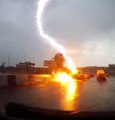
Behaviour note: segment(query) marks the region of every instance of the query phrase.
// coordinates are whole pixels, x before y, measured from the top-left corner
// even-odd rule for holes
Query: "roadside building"
[[[24,62],[20,62],[20,63],[16,65],[18,71],[22,72],[26,73],[24,72],[29,73],[33,73],[34,71],[34,69],[35,63],[27,62],[22,63]]]

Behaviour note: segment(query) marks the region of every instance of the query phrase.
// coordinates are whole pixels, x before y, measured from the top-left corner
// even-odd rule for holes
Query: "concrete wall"
[[[0,75],[0,87],[8,86],[7,75]]]
[[[18,85],[22,83],[30,82],[39,81],[47,81],[49,77],[49,79],[51,79],[51,75],[42,75],[44,74],[40,75],[36,74],[37,75],[33,74],[35,75],[31,74],[0,74],[0,87],[14,86]]]
[[[7,74],[9,75],[6,74],[2,75],[1,73],[0,76],[0,87],[6,87],[11,85],[9,83],[14,81],[14,83],[15,81],[17,85],[21,83],[25,82],[29,80],[29,75],[27,74],[15,74],[17,75],[9,74],[11,75]],[[11,81],[8,76],[16,76],[12,79],[11,77]]]
[[[29,80],[29,76],[26,74],[17,74],[16,76],[16,80],[17,84],[28,81]]]

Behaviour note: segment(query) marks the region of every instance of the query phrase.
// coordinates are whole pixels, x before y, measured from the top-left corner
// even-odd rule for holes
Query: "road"
[[[59,83],[61,82],[52,81],[52,80],[48,78],[42,82],[38,83],[40,84],[29,86],[21,86],[10,88],[11,87],[5,88],[1,88],[0,91],[0,111],[3,111],[7,103],[12,102],[19,103],[34,107],[46,108],[50,109],[67,110],[87,111],[115,111],[115,78],[113,77],[109,77],[109,79],[105,82],[101,83],[96,80],[96,78],[92,78],[88,80],[82,81],[78,80],[80,81],[75,80],[74,83],[64,84]]]

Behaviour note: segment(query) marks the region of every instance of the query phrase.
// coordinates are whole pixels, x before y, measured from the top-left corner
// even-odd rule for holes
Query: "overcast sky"
[[[44,29],[46,33],[53,37],[57,39],[58,42],[64,46],[67,51],[68,55],[70,56],[77,66],[89,66],[91,65],[106,66],[110,63],[115,63],[115,5],[115,0],[51,0],[46,8],[44,15]],[[4,62],[8,63],[8,58],[10,55],[10,65],[14,65],[18,62],[24,62],[26,57],[26,61],[31,61],[36,63],[36,66],[43,66],[43,59],[51,59],[57,51],[49,44],[42,38],[37,30],[36,20],[37,0],[0,0],[0,64]]]

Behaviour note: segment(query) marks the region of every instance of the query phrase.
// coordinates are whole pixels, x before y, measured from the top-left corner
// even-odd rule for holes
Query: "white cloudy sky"
[[[77,66],[87,66],[91,65],[106,66],[110,63],[115,63],[115,33],[115,0],[50,0],[48,5],[44,14],[44,29],[46,33],[53,37],[57,39],[58,42],[64,46],[67,51],[68,55],[70,56]],[[43,60],[52,58],[57,51],[49,44],[44,39],[40,37],[38,30],[37,32],[36,20],[37,0],[0,0],[0,65],[3,61],[7,63],[8,59],[8,56],[10,56],[10,65],[14,65],[20,61],[24,61],[26,55],[26,60],[30,61],[35,62],[37,66],[43,66]]]

